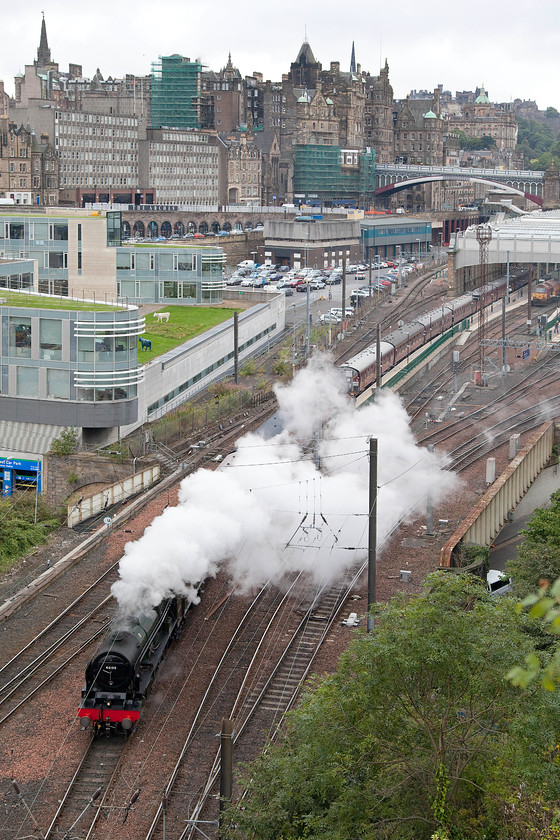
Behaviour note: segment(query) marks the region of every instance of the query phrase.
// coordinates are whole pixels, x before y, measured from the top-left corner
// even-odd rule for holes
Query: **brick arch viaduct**
[[[131,237],[138,226],[143,226],[146,236],[152,222],[157,228],[157,232],[153,235],[160,235],[162,224],[167,232],[170,228],[171,233],[180,232],[180,225],[184,232],[201,232],[239,229],[245,231],[253,230],[259,225],[263,225],[267,219],[278,219],[279,214],[263,212],[261,208],[255,208],[254,212],[246,209],[238,213],[234,211],[193,211],[177,210],[154,207],[154,210],[128,210],[122,211],[122,218],[123,228],[129,227]]]

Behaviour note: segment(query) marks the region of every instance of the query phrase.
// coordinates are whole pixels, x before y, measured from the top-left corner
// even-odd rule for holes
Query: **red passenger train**
[[[477,312],[480,307],[481,295],[485,307],[504,295],[508,279],[505,276],[487,284],[483,289],[477,289],[445,303],[440,307],[422,315],[411,322],[403,325],[382,338],[380,346],[382,372],[386,373],[418,349]],[[357,396],[377,381],[377,355],[376,344],[373,344],[340,365],[347,378],[349,395]],[[510,280],[510,290],[516,289],[527,283],[529,271],[521,271],[512,276]]]

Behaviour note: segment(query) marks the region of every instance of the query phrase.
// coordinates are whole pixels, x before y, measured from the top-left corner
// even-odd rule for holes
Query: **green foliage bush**
[[[36,546],[46,541],[46,537],[49,532],[60,525],[60,521],[46,505],[42,498],[33,493],[21,492],[0,501],[0,571],[5,571],[13,561],[18,559]],[[37,520],[35,525],[35,503],[37,503]]]
[[[257,367],[255,361],[251,359],[247,359],[242,365],[239,370],[240,375],[245,376],[251,376],[256,373]]]
[[[536,509],[526,528],[521,532],[525,538],[524,542],[518,547],[517,556],[508,562],[507,571],[513,582],[515,594],[522,598],[526,597],[538,589],[542,580],[555,581],[560,575],[560,490],[552,494],[549,507]]]
[[[280,376],[286,376],[290,371],[291,367],[286,361],[282,360],[277,360],[273,366],[273,371],[275,375]]]
[[[64,456],[72,454],[76,452],[78,448],[79,437],[77,429],[74,427],[69,427],[61,432],[58,438],[54,439],[51,444],[49,452],[54,455],[60,456]]]

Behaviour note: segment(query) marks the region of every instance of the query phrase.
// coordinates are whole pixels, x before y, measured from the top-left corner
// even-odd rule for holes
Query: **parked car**
[[[337,308],[335,307],[330,309],[330,314],[339,315],[337,316],[342,317],[342,308]],[[347,306],[345,309],[345,313],[346,317],[351,317],[354,313],[354,308],[351,306]]]
[[[341,323],[342,317],[330,312],[328,313],[325,313],[321,315],[319,319],[321,323],[333,324],[337,324]]]

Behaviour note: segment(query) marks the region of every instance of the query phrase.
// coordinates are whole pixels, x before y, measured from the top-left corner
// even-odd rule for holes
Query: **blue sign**
[[[3,469],[3,496],[10,496],[12,493],[12,471],[8,469]]]
[[[522,359],[525,360],[530,357],[530,349],[528,348],[526,349],[524,349],[522,355]]]
[[[40,462],[20,459],[0,459],[0,468],[4,469],[5,468],[12,469],[17,468],[29,471],[41,471],[41,466]]]
[[[0,460],[0,474],[2,481],[2,496],[6,497],[11,496],[18,481],[27,482],[27,487],[30,482],[35,484],[37,493],[41,493],[41,462],[22,459],[5,458]],[[27,473],[36,473],[36,477],[22,475],[18,470]]]

